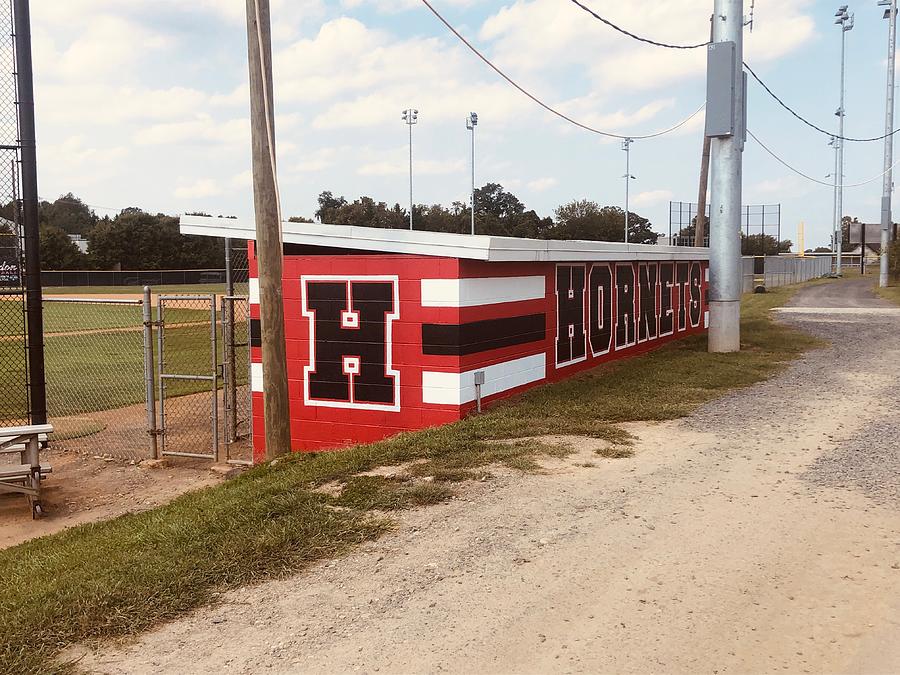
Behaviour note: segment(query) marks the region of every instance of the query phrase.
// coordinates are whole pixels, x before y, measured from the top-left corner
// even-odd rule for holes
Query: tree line
[[[136,207],[126,208],[114,216],[98,216],[92,208],[71,192],[51,201],[39,203],[40,237],[42,265],[45,270],[104,269],[132,269],[136,270],[220,268],[224,266],[224,242],[220,239],[182,235],[179,231],[179,218],[160,213],[153,214]],[[541,217],[512,193],[496,183],[488,183],[475,191],[477,234],[545,239],[579,239],[624,242],[625,211],[618,206],[602,206],[591,200],[572,201],[557,208],[553,217]],[[409,221],[408,209],[363,196],[352,201],[324,190],[319,196],[315,216],[321,222],[330,224],[405,229]],[[455,200],[449,207],[438,204],[414,206],[413,219],[416,230],[457,233],[470,233],[471,211],[467,204]],[[632,211],[629,215],[629,242],[655,245],[657,238],[648,219]],[[88,241],[87,252],[83,253],[68,235],[79,235]],[[0,206],[0,217],[14,221],[14,205]],[[290,217],[292,222],[315,222],[303,216]],[[0,220],[0,229],[11,229]]]
[[[106,216],[100,217],[86,204],[71,192],[52,202],[42,200],[39,204],[40,241],[42,268],[46,270],[107,270],[111,269],[142,270],[175,269],[219,269],[224,267],[224,242],[220,239],[182,235],[179,230],[179,219],[165,214],[153,214],[136,207],[125,208],[113,217]],[[15,204],[8,204],[0,208],[0,234],[12,232],[11,224],[15,219]],[[68,235],[79,235],[88,241],[87,252],[82,252]]]
[[[520,199],[498,183],[489,183],[475,190],[475,224],[476,234],[558,240],[576,239],[624,242],[625,212],[618,206],[602,206],[591,200],[576,200],[560,206],[554,212],[554,217],[541,217],[533,210],[528,209]],[[315,216],[321,223],[403,229],[409,227],[409,210],[398,204],[390,205],[367,196],[363,196],[351,202],[343,196],[337,197],[330,191],[323,191],[318,198],[318,206]],[[421,204],[413,206],[413,223],[416,230],[455,233],[469,233],[471,229],[471,210],[468,204],[455,200],[450,206]],[[658,235],[652,231],[652,225],[648,219],[634,212],[629,212],[629,241],[633,243],[656,244]]]
[[[39,206],[41,252],[44,270],[93,269],[206,269],[224,267],[224,242],[220,239],[182,235],[179,230],[179,218],[160,213],[153,214],[136,207],[126,208],[114,216],[101,216],[70,192],[53,201],[42,201]],[[488,183],[475,190],[475,221],[477,234],[556,240],[624,241],[625,211],[617,206],[603,206],[592,200],[574,200],[555,208],[552,217],[541,216],[499,183]],[[318,197],[315,218],[321,223],[403,229],[409,227],[409,210],[399,204],[390,204],[365,195],[352,201],[324,190]],[[416,204],[413,211],[414,228],[418,230],[453,233],[469,233],[471,226],[471,210],[468,204],[455,200],[448,207],[441,204]],[[792,245],[789,240],[778,241],[770,235],[742,235],[742,252],[746,255],[773,255],[789,251]],[[629,242],[656,245],[658,237],[648,219],[632,211],[628,216]],[[68,235],[81,235],[88,243],[86,254],[79,250]],[[13,205],[0,206],[0,216],[13,221]],[[693,224],[679,232],[682,237],[693,236]],[[292,222],[315,222],[303,216],[289,218]],[[0,219],[0,235],[8,228]],[[845,239],[850,220],[845,218]]]

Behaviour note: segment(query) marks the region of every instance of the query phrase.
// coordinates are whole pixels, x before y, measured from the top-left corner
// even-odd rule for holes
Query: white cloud
[[[532,180],[527,183],[527,187],[531,190],[538,192],[544,191],[556,186],[559,182],[556,178],[550,177],[543,177]]]
[[[215,179],[205,178],[198,180],[191,184],[178,187],[174,192],[175,197],[182,199],[198,199],[217,196],[223,193]]]
[[[414,175],[441,175],[462,172],[465,167],[464,160],[422,160],[414,162]],[[359,167],[357,174],[363,176],[387,176],[407,174],[409,170],[408,162],[383,160],[365,164]]]
[[[224,121],[219,121],[204,113],[190,120],[164,123],[152,125],[137,132],[134,141],[140,145],[195,145],[212,144],[220,146],[232,146],[249,143],[250,137],[249,120],[243,118]]]
[[[642,207],[651,206],[671,200],[674,196],[673,191],[666,189],[653,190],[641,192],[635,195],[631,199],[631,203],[635,206]]]
[[[676,51],[642,44],[611,29],[574,6],[554,0],[520,0],[505,7],[485,21],[480,34],[482,41],[493,41],[495,60],[519,73],[549,73],[574,66],[584,68],[594,83],[615,91],[640,90],[665,86],[669,88],[686,76],[701,76],[705,69],[705,52],[702,48]],[[629,2],[605,3],[600,12],[612,22],[655,40],[676,44],[697,44],[708,40],[709,0],[682,0],[678,2],[659,2],[655,0],[633,0]],[[762,8],[757,8],[757,24],[752,34],[748,33],[746,57],[761,60],[774,60],[792,51],[813,37],[813,20],[801,12],[812,0],[801,0],[795,3],[777,5],[777,17],[764,14]]]

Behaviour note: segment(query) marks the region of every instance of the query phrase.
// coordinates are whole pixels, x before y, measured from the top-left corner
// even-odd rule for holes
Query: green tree
[[[541,218],[532,210],[527,210],[524,204],[513,194],[504,189],[499,183],[488,183],[475,191],[475,211],[476,229],[479,234],[532,238],[543,238],[543,233],[552,226],[552,220],[548,218]]]
[[[597,203],[589,200],[576,200],[561,206],[555,210],[555,223],[546,233],[546,237],[552,239],[577,240],[612,241],[624,242],[625,211],[617,206],[600,207]],[[653,231],[649,220],[633,212],[629,212],[629,243],[656,244],[658,237]]]
[[[98,220],[94,211],[79,198],[70,192],[52,202],[42,201],[39,205],[39,221],[43,224],[61,229],[68,234],[88,234]]]
[[[301,216],[291,216],[288,220],[288,222],[295,223],[314,223],[315,221],[311,219]]]
[[[113,219],[103,219],[93,228],[89,243],[89,254],[99,269],[110,269],[118,266],[122,269],[188,269],[221,268],[224,264],[224,243],[222,239],[216,238],[185,236],[179,233],[179,219],[161,214],[150,214],[132,206],[124,210]]]
[[[42,224],[40,228],[40,241],[41,263],[42,269],[49,270],[61,270],[82,269],[85,265],[85,256],[78,248],[69,237],[67,233],[60,228],[52,225]]]
[[[758,256],[762,255],[771,256],[790,252],[793,244],[790,240],[786,240],[778,241],[774,236],[758,234],[748,236],[741,234],[741,249],[742,255],[749,256]]]

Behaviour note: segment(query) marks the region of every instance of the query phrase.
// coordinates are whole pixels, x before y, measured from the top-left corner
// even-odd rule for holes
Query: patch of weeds
[[[405,495],[411,505],[418,506],[424,506],[437,504],[446,501],[454,496],[454,491],[445,485],[433,482],[415,484],[406,489]]]
[[[330,500],[333,505],[365,511],[374,510],[388,511],[402,509],[408,505],[402,482],[379,476],[356,476],[346,481],[340,495]]]
[[[595,454],[606,459],[620,459],[629,458],[634,456],[634,451],[630,448],[626,446],[621,446],[615,445],[598,448],[594,450]]]
[[[452,497],[454,493],[449,487],[431,482],[419,483],[377,476],[356,476],[347,481],[341,494],[329,500],[332,505],[364,511],[376,510],[383,511],[399,510],[415,506],[421,506],[439,503]]]

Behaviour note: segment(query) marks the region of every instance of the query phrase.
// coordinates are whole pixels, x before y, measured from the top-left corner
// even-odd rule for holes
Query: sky
[[[477,111],[476,183],[498,182],[543,216],[574,198],[625,206],[625,156],[620,143],[582,130],[552,116],[507,84],[452,36],[418,0],[272,0],[276,137],[283,214],[312,216],[323,189],[352,200],[363,194],[390,203],[408,203],[408,130],[401,118],[403,108],[418,108],[420,121],[414,129],[415,202],[433,204],[467,199],[470,180],[467,113]],[[72,191],[104,216],[129,206],[174,214],[194,211],[252,217],[245,0],[32,0],[40,195],[47,200]],[[697,110],[705,99],[705,50],[675,51],[639,43],[595,21],[567,0],[431,0],[457,28],[522,85],[578,121],[615,133],[637,135],[669,128]],[[833,22],[837,2],[755,0],[753,31],[745,29],[745,60],[790,105],[821,127],[837,130],[841,31]],[[649,218],[658,232],[668,232],[669,201],[696,201],[703,128],[702,112],[675,132],[631,145],[631,210]],[[782,204],[782,237],[797,241],[797,224],[805,222],[806,248],[828,244],[833,214],[833,190],[795,175],[749,139],[744,154],[744,204]],[[874,0],[850,6],[856,25],[847,35],[846,136],[878,136],[884,132],[887,24]],[[783,159],[811,177],[830,183],[835,160],[826,136],[803,126],[751,81],[748,106],[748,128]],[[712,0],[585,0],[595,11],[635,33],[671,43],[697,43],[707,39]],[[859,183],[883,172],[883,143],[848,143],[845,149],[845,184]],[[870,223],[879,221],[882,180],[844,191],[844,213]]]

